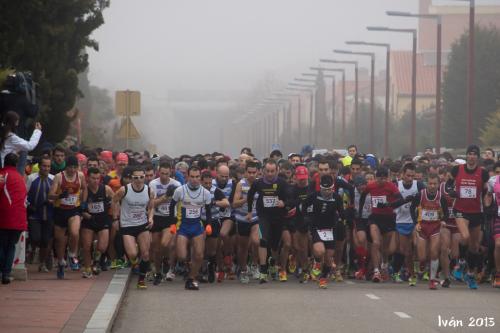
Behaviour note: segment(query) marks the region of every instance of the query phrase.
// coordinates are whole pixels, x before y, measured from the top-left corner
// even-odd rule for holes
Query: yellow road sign
[[[121,116],[136,116],[140,115],[141,111],[141,96],[139,91],[131,91],[128,90],[124,91],[116,91],[115,96],[115,111],[116,115]]]
[[[131,117],[126,117],[128,118],[123,119],[121,123],[120,129],[117,134],[117,138],[122,139],[138,139],[142,136],[140,134],[133,124],[131,119],[129,118]]]

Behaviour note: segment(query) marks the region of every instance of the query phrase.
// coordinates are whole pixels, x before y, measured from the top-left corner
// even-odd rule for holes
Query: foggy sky
[[[112,91],[125,89],[140,90],[143,95],[143,109],[156,116],[160,105],[167,100],[166,90],[203,89],[251,90],[265,75],[270,73],[280,80],[287,82],[317,63],[319,58],[333,57],[333,48],[350,48],[344,44],[344,40],[363,40],[377,42],[391,42],[394,49],[411,49],[411,37],[404,34],[377,32],[367,32],[366,25],[384,25],[400,28],[417,28],[417,19],[386,17],[385,10],[418,11],[418,0],[200,0],[112,0],[111,5],[104,13],[105,23],[92,35],[100,44],[99,52],[90,51],[90,66],[89,79],[92,84]],[[378,54],[378,70],[383,69],[384,59],[384,49],[358,47],[357,50],[375,50]],[[183,148],[196,151],[212,148],[204,146]],[[362,65],[368,67],[368,58],[359,58]],[[217,146],[219,140],[204,143]],[[139,124],[144,133],[144,120]]]

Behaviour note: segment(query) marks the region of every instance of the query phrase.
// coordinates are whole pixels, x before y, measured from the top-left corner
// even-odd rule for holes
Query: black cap
[[[472,145],[468,146],[468,147],[466,151],[466,154],[473,153],[475,153],[478,157],[480,154],[480,148],[476,145]]]
[[[327,188],[331,188],[334,184],[333,177],[330,175],[323,175],[320,180],[320,187]]]
[[[71,155],[67,157],[65,161],[66,167],[71,166],[76,166],[76,168],[79,164],[78,165],[78,160],[75,155]]]
[[[375,176],[378,177],[388,177],[389,173],[388,174],[388,169],[385,167],[381,167],[377,169],[376,174]]]

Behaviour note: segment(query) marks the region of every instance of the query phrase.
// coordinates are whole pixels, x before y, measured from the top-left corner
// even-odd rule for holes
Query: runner
[[[82,274],[83,278],[91,278],[93,272],[98,274],[100,270],[106,270],[105,263],[101,261],[101,256],[106,252],[109,242],[109,230],[111,227],[111,201],[114,194],[110,187],[101,183],[101,175],[99,169],[91,167],[88,171],[88,184],[87,191],[83,194],[82,213],[83,219],[80,233],[84,259],[84,268]],[[97,245],[94,257],[94,268],[91,267],[92,261],[92,248],[94,237],[97,237]],[[97,263],[101,263],[101,267],[97,267]]]
[[[468,245],[468,255],[467,259],[468,271],[464,278],[470,289],[477,289],[478,287],[474,275],[482,262],[482,257],[479,251],[482,235],[481,227],[484,223],[483,206],[483,194],[487,192],[487,183],[489,179],[489,173],[478,165],[478,161],[480,154],[480,149],[476,145],[472,145],[467,148],[466,155],[466,164],[454,166],[451,171],[451,175],[455,181],[455,190],[453,194],[456,198],[454,206],[454,216],[464,244]]]
[[[492,230],[492,236],[494,240],[494,257],[496,273],[495,278],[492,285],[496,288],[500,288],[500,162],[496,162],[494,166],[495,176],[491,177],[488,183],[488,194],[485,199],[486,206],[492,206],[495,216],[492,221],[491,232]]]
[[[169,268],[166,274],[166,281],[172,281],[175,277],[174,269],[175,267],[175,233],[170,232],[170,228],[172,221],[169,216],[175,216],[175,212],[169,212],[170,201],[176,188],[182,185],[179,182],[171,178],[172,167],[170,163],[166,162],[161,162],[159,168],[159,177],[151,181],[149,185],[154,195],[154,223],[151,229],[152,235],[152,242],[153,258],[155,270],[154,280],[153,285],[159,285],[162,279],[162,260],[166,250],[168,250],[169,260]]]
[[[253,183],[247,194],[247,201],[248,209],[246,218],[248,222],[252,222],[253,216],[254,198],[257,193],[259,198],[256,203],[256,207],[259,224],[260,236],[259,249],[260,283],[266,283],[268,278],[269,266],[267,262],[268,247],[275,251],[278,250],[282,230],[282,226],[285,215],[285,203],[288,183],[277,176],[278,172],[276,162],[272,159],[268,159],[264,166],[264,176]]]
[[[145,278],[150,266],[149,253],[151,238],[149,231],[152,227],[154,223],[154,208],[153,204],[154,194],[145,183],[145,172],[139,165],[132,168],[132,182],[129,184],[120,188],[113,197],[113,221],[119,221],[119,230],[122,237],[126,254],[132,266],[136,266],[140,257],[139,270],[139,276],[137,284],[138,289],[146,289]]]
[[[303,204],[306,207],[312,206],[311,236],[313,245],[312,252],[315,260],[315,264],[313,268],[313,275],[316,270],[320,272],[319,287],[323,289],[327,288],[329,274],[332,266],[335,247],[335,229],[340,219],[344,218],[343,202],[339,195],[334,192],[334,179],[329,175],[323,175],[320,180],[320,192],[316,192],[309,195]]]
[[[357,258],[358,271],[355,272],[355,278],[359,280],[365,280],[366,278],[368,259],[369,252],[368,241],[370,236],[369,229],[369,217],[371,214],[371,195],[367,194],[364,206],[360,209],[360,200],[361,194],[366,190],[367,182],[364,176],[359,175],[354,178],[355,194],[355,212],[356,214],[354,222],[354,237],[356,246],[355,251]],[[359,214],[360,210],[361,214]]]
[[[439,178],[437,174],[429,174],[427,178],[427,188],[419,191],[419,195],[415,196],[411,204],[410,210],[413,220],[416,225],[417,236],[417,249],[420,267],[424,266],[430,256],[430,270],[429,289],[435,290],[439,284],[437,277],[437,273],[439,265],[440,235],[441,226],[445,226],[448,218],[448,207],[446,199],[439,190]],[[429,255],[427,252],[427,247],[429,247]]]
[[[211,224],[211,208],[210,210],[211,196],[210,191],[204,188],[200,185],[201,181],[200,169],[196,167],[190,167],[187,172],[188,178],[186,184],[176,189],[170,203],[170,211],[174,211],[178,202],[177,213],[179,226],[177,231],[176,248],[177,257],[180,262],[186,261],[188,257],[188,252],[191,247],[191,265],[188,277],[185,284],[185,289],[190,290],[199,290],[198,282],[195,279],[199,272],[203,260],[205,241],[204,229],[201,220],[201,210],[205,207],[206,215],[206,225]],[[171,219],[176,220],[172,215]]]
[[[239,278],[241,283],[248,283],[250,278],[251,273],[254,277],[258,271],[258,267],[254,262],[249,273],[248,266],[248,262],[249,248],[252,248],[253,252],[258,251],[259,236],[258,233],[258,221],[256,207],[257,193],[254,196],[252,215],[252,219],[249,223],[245,217],[248,211],[247,202],[247,194],[253,184],[256,180],[257,174],[257,164],[252,161],[247,161],[245,167],[245,172],[244,176],[236,186],[232,200],[232,206],[234,210],[238,235],[237,253],[239,270]]]
[[[86,182],[83,173],[78,171],[78,161],[75,156],[71,155],[66,158],[65,163],[65,170],[55,175],[52,185],[49,192],[49,200],[54,200],[54,233],[56,244],[56,254],[58,262],[57,279],[64,279],[64,269],[67,263],[64,259],[67,242],[69,237],[69,241],[68,258],[71,269],[75,271],[81,269],[77,258],[79,246],[79,235],[81,219],[81,205],[82,195],[86,190]]]

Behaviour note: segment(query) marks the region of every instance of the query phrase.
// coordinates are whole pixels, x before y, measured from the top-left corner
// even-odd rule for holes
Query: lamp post
[[[330,71],[331,72],[338,72],[342,74],[342,104],[341,102],[342,108],[342,113],[341,138],[342,146],[346,145],[345,139],[346,133],[346,99],[345,78],[345,69],[341,68],[328,68],[314,67],[310,67],[311,70],[317,70],[317,71],[321,70],[326,72]],[[335,96],[335,88],[333,88],[334,94]]]
[[[358,82],[358,61],[339,60],[327,59],[320,59],[320,62],[326,63],[343,64],[347,64],[354,65],[355,87],[354,107],[355,129],[354,128],[355,135],[355,142],[357,142],[359,137],[358,109],[358,89],[359,91]]]
[[[297,139],[297,146],[300,150],[301,147],[302,141],[301,118],[301,101],[300,96],[299,94],[298,105],[297,122],[298,126]],[[308,92],[312,95],[310,97],[312,101],[313,96],[313,92],[314,93],[312,89],[301,88],[295,87],[287,87],[286,90],[298,92]]]
[[[389,155],[389,125],[390,103],[390,44],[386,43],[378,43],[359,41],[346,41],[346,44],[351,45],[362,45],[367,46],[382,47],[386,48],[386,81],[385,94],[386,92],[385,101],[385,110],[384,133],[384,155],[387,156]]]
[[[336,52],[334,53],[353,55],[369,56],[371,59],[371,70],[370,93],[370,141],[369,146],[370,152],[374,152],[374,121],[375,99],[374,95],[375,83],[375,53],[371,52],[356,52],[348,50],[341,50],[337,49],[333,51]]]
[[[314,85],[310,85],[298,83],[291,82],[290,84],[289,82],[289,86],[294,87],[307,88],[311,89],[310,104],[309,125],[309,129],[308,138],[309,144],[312,144],[313,138],[313,124],[314,104],[314,89],[317,87]]]
[[[284,92],[279,92],[272,95],[283,98],[286,98],[289,103],[288,110],[284,110],[283,127],[283,138],[284,136],[283,142],[288,150],[292,150],[293,143],[292,134],[292,101],[289,99],[297,97],[300,104],[300,94],[295,94]]]
[[[440,155],[441,147],[441,123],[442,113],[441,109],[442,105],[441,98],[441,93],[442,53],[442,19],[441,15],[431,14],[413,14],[408,12],[390,11],[386,11],[387,15],[391,16],[406,17],[410,17],[435,20],[437,25],[436,50],[436,97],[435,106],[436,110],[435,119],[435,141],[436,153]]]
[[[413,43],[412,50],[412,71],[411,104],[411,123],[410,146],[410,150],[412,155],[416,155],[416,86],[417,74],[416,70],[417,60],[416,58],[417,54],[417,29],[402,29],[383,27],[375,27],[369,26],[366,30],[373,31],[398,32],[399,33],[408,33],[412,34],[412,39]]]

